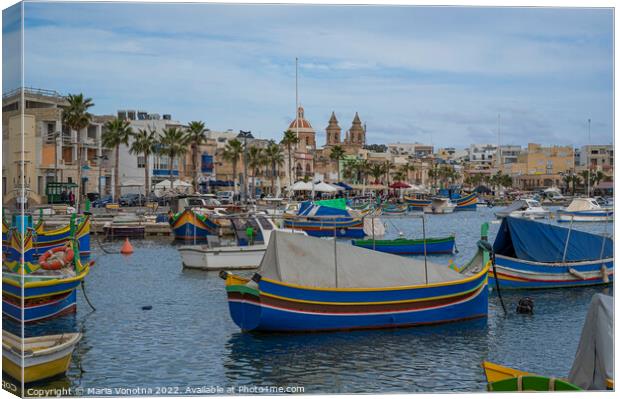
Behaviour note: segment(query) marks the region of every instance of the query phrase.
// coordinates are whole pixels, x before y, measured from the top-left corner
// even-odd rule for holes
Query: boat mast
[[[591,120],[592,119],[588,118],[588,137],[587,158],[587,189],[587,197],[590,197],[590,159],[591,147],[590,149],[591,143]]]

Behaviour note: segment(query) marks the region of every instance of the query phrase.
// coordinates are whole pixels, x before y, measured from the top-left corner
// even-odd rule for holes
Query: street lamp
[[[102,187],[101,183],[102,169],[103,161],[108,159],[107,155],[96,156],[97,160],[98,158],[99,168],[99,173],[98,177],[99,181],[98,184],[99,198],[102,198]]]
[[[243,159],[244,166],[242,200],[245,203],[247,200],[247,181],[246,183],[247,175],[247,153],[248,149],[247,144],[247,138],[252,139],[254,138],[250,131],[243,131],[241,129],[237,137],[238,138],[242,138],[244,143],[244,161]]]

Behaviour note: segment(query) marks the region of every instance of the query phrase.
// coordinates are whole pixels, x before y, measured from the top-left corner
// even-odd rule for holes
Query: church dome
[[[299,106],[298,108],[296,120],[295,118],[288,127],[292,130],[297,128],[302,129],[313,129],[309,121],[307,121],[304,117],[304,111],[303,107]]]

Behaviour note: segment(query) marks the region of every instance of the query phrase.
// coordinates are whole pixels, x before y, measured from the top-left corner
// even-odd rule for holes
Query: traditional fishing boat
[[[613,250],[613,241],[607,237],[520,218],[508,217],[503,219],[493,246],[498,280],[502,289],[539,288],[552,288],[604,284],[612,282],[614,269]],[[494,286],[494,274],[490,272],[490,285]]]
[[[76,312],[76,289],[88,273],[92,262],[88,264],[83,264],[79,256],[72,256],[74,244],[69,242],[65,251],[56,251],[56,255],[36,263],[25,259],[23,263],[18,260],[11,261],[3,260],[2,286],[3,314],[20,322],[31,322],[44,320]],[[27,231],[24,241],[27,245],[26,251],[31,242],[31,233]]]
[[[24,220],[28,221],[24,227],[33,231],[32,238],[32,256],[35,257],[39,256],[50,250],[63,246],[75,236],[79,245],[80,256],[89,255],[91,251],[90,246],[90,234],[91,222],[89,216],[77,217],[74,214],[67,225],[52,229],[46,230],[42,218],[39,219],[36,225],[32,226],[32,219],[29,214]],[[17,228],[18,222],[14,221],[12,228],[2,217],[2,231],[3,249],[8,250],[8,247],[15,244],[15,240],[11,240],[11,236],[15,230],[22,230]]]
[[[613,389],[613,313],[613,297],[599,293],[594,295],[589,307],[581,334],[579,345],[569,374],[566,379],[560,379],[538,376],[528,372],[485,361],[482,364],[490,391],[510,391],[533,390],[537,391],[558,390],[596,390]]]
[[[76,345],[81,338],[81,333],[69,333],[22,338],[3,330],[2,337],[3,348],[2,353],[2,365],[3,371],[15,380],[27,384],[47,379],[65,374],[70,364],[72,353]]]
[[[437,197],[432,199],[430,204],[423,208],[424,213],[431,214],[448,214],[454,212],[456,205],[446,198]]]
[[[514,201],[510,206],[495,212],[495,216],[500,219],[508,216],[515,217],[520,217],[534,219],[545,219],[551,212],[541,206],[540,202],[533,199],[523,199]]]
[[[234,229],[236,245],[228,246],[210,245],[189,245],[178,247],[182,258],[183,266],[189,268],[206,270],[239,269],[248,269],[257,268],[263,258],[271,233],[279,228],[272,221],[264,216],[257,215],[245,217],[231,218]],[[297,234],[305,234],[302,230]]]
[[[212,220],[206,215],[198,212],[192,209],[186,209],[175,214],[170,214],[169,222],[174,234],[175,240],[194,240],[198,241],[202,240],[206,240],[208,235],[218,235],[219,225]]]
[[[455,235],[444,237],[430,237],[425,239],[409,239],[402,237],[390,240],[375,240],[371,239],[361,240],[353,240],[352,245],[383,252],[399,255],[413,255],[434,254],[449,254],[454,253],[455,247]]]
[[[274,231],[258,271],[251,279],[224,272],[219,275],[225,279],[230,312],[234,322],[244,331],[320,331],[401,327],[443,323],[485,317],[488,311],[487,265],[474,275],[466,277],[446,266],[378,252],[338,242]]]
[[[407,213],[408,209],[408,205],[386,204],[384,204],[381,208],[382,213],[385,215],[402,215]]]
[[[476,210],[478,201],[477,192],[472,193],[462,197],[454,198],[453,200],[456,204],[455,211]],[[425,198],[419,198],[403,197],[408,205],[409,210],[422,211],[427,207],[431,205],[433,199]]]
[[[561,222],[604,222],[613,220],[613,207],[602,207],[595,199],[589,198],[575,198],[568,207],[557,211],[558,221]]]
[[[314,237],[331,237],[335,236],[341,238],[363,238],[365,234],[363,229],[364,223],[362,217],[354,217],[346,208],[346,203],[342,200],[343,207],[336,207],[336,204],[332,205],[318,204],[309,201],[301,204],[300,205],[297,215],[283,214],[283,227],[294,230],[301,230]]]

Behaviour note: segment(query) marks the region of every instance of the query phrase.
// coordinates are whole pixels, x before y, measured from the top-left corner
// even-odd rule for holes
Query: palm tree
[[[343,168],[343,178],[352,180],[358,176],[359,170],[358,166],[359,162],[356,160],[349,160],[344,163]]]
[[[79,214],[82,192],[82,150],[81,145],[80,130],[88,127],[92,119],[92,115],[88,111],[94,104],[91,98],[85,98],[81,92],[80,94],[69,94],[66,98],[69,105],[63,110],[62,117],[63,124],[76,131],[77,137],[77,176],[78,194],[76,197],[76,209]]]
[[[255,198],[256,188],[256,183],[255,179],[260,167],[264,165],[264,156],[262,148],[256,147],[249,147],[247,156],[248,166],[252,172],[252,183],[251,198]]]
[[[187,145],[188,145],[186,133],[182,130],[176,127],[172,127],[161,130],[163,131],[158,143],[159,147],[159,153],[168,157],[169,163],[169,167],[170,189],[173,190],[173,172],[174,160],[185,154],[187,151]]]
[[[390,176],[391,170],[393,170],[395,166],[395,165],[393,162],[389,161],[385,161],[384,166],[383,164],[384,173],[386,177],[386,183],[389,187],[390,181]]]
[[[244,150],[243,144],[237,139],[233,139],[228,142],[224,148],[224,151],[222,155],[223,159],[229,162],[231,162],[232,166],[233,178],[233,186],[235,193],[237,190],[236,186],[237,172],[237,165]]]
[[[376,183],[385,174],[385,170],[384,165],[380,164],[372,164],[368,170],[369,174],[374,177]]]
[[[205,126],[204,122],[200,121],[192,121],[188,123],[187,134],[187,140],[191,147],[192,163],[194,190],[196,192],[198,192],[198,177],[199,173],[198,166],[198,154],[199,146],[205,142],[207,138],[205,130]]]
[[[265,155],[266,162],[271,168],[271,194],[275,197],[275,178],[278,172],[278,167],[281,167],[284,163],[284,158],[281,149],[279,145],[272,141],[264,151]]]
[[[346,153],[342,146],[338,145],[334,145],[331,149],[329,156],[332,161],[335,161],[336,165],[338,180],[339,182],[340,180],[340,161],[344,156]]]
[[[285,145],[287,149],[288,157],[288,162],[289,184],[289,190],[292,185],[292,180],[291,182],[292,174],[292,163],[291,156],[292,146],[297,144],[299,141],[299,139],[295,133],[289,129],[284,132],[284,136],[281,142],[281,144]]]
[[[105,123],[104,128],[105,130],[102,136],[102,145],[108,148],[115,150],[115,162],[114,181],[115,185],[114,196],[114,200],[117,201],[120,196],[120,190],[121,184],[119,174],[119,149],[121,144],[128,145],[130,137],[134,134],[130,126],[130,122],[119,118],[116,118]]]
[[[149,131],[139,128],[138,133],[134,134],[133,141],[129,149],[130,153],[137,155],[142,154],[144,158],[145,178],[145,196],[148,197],[150,190],[150,185],[149,170],[150,172],[149,159],[150,155],[155,152],[155,147],[157,142],[156,131],[149,129]]]

